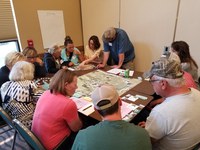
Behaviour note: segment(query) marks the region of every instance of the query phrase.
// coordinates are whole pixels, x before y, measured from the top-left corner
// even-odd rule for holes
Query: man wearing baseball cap
[[[75,141],[72,148],[74,150],[112,150],[110,149],[119,150],[146,150],[151,149],[150,139],[147,132],[141,128],[130,123],[123,121],[121,115],[121,107],[122,103],[120,98],[116,90],[113,86],[109,85],[101,85],[94,90],[91,96],[94,106],[95,110],[99,112],[102,117],[103,121],[99,123],[94,126],[91,126],[85,129],[80,131],[76,137]]]
[[[149,81],[152,85],[155,92],[164,98],[164,101],[160,104],[153,108],[145,123],[139,125],[143,126],[147,130],[150,136],[153,145],[153,149],[172,150],[193,149],[200,141],[200,120],[199,122],[200,114],[200,92],[193,88],[189,88],[185,85],[185,81],[183,77],[183,73],[180,65],[176,60],[169,57],[162,57],[153,63],[150,72],[148,73]]]

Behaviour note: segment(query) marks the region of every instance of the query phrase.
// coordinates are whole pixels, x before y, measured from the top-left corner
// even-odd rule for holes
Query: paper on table
[[[115,68],[107,71],[109,73],[116,74],[116,75],[121,73],[122,72],[126,71],[123,69],[119,69]],[[133,76],[134,72],[135,71],[130,70],[129,72],[129,76]]]
[[[122,102],[121,110],[122,118],[123,118],[127,115],[132,111],[133,111],[132,107],[129,107],[132,105],[123,101]]]
[[[70,67],[66,68],[71,71],[75,71],[75,69]]]
[[[87,116],[91,114],[95,111],[94,108],[93,104],[91,103],[87,105],[78,110],[79,112]]]
[[[91,97],[83,97],[83,99],[87,101],[92,102],[92,101]]]
[[[134,73],[135,72],[130,70],[129,72],[129,76],[133,76]]]
[[[114,69],[109,70],[106,72],[114,74],[118,74],[123,71],[125,70],[121,69],[114,68]]]
[[[134,102],[139,98],[135,96],[131,96],[126,99],[133,102]]]
[[[71,97],[72,100],[76,103],[78,110],[83,107],[88,106],[86,105],[90,104],[92,103],[81,98]]]

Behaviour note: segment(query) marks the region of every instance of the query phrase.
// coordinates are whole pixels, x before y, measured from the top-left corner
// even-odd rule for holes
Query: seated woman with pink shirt
[[[62,141],[62,144],[58,147],[61,149],[70,149],[73,143],[75,136],[75,132],[81,129],[82,123],[79,118],[76,104],[70,98],[74,93],[77,88],[77,76],[72,72],[68,70],[61,69],[53,76],[50,82],[49,87],[50,90],[47,91],[42,94],[37,103],[35,111],[33,118],[32,130],[35,134],[41,141],[46,148],[47,149],[53,149],[59,145]]]

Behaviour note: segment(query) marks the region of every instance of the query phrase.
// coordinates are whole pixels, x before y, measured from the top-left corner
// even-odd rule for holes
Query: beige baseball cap
[[[91,96],[94,106],[97,110],[103,110],[108,108],[112,106],[118,101],[119,97],[118,93],[114,86],[106,84],[98,86],[92,93]],[[100,106],[98,106],[99,102],[103,101],[101,100],[107,100],[111,102],[104,104],[106,105]]]

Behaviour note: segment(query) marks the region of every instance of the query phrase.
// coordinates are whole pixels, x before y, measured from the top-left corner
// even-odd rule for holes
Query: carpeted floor
[[[11,150],[11,148],[13,140],[14,134],[14,130],[10,130],[6,132],[2,133],[4,131],[10,128],[7,126],[3,126],[5,127],[1,127],[0,130],[0,150]],[[21,136],[17,133],[17,134],[14,146],[14,150],[31,150],[31,148],[29,146]]]

